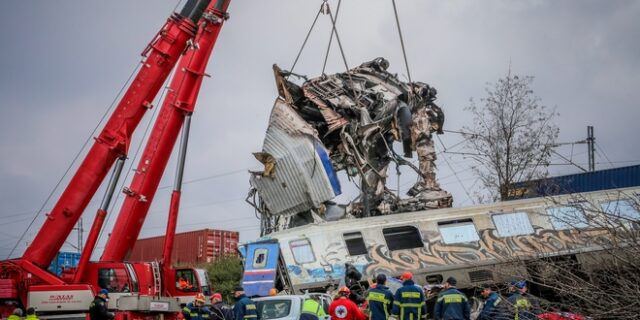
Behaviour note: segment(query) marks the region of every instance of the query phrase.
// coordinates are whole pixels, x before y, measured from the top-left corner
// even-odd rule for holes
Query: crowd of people
[[[402,285],[393,295],[386,285],[386,277],[383,273],[377,276],[374,283],[366,292],[366,302],[359,307],[349,299],[350,290],[346,287],[340,289],[336,298],[332,303],[329,309],[332,320],[396,320],[420,320],[430,318],[438,320],[471,320],[471,306],[468,297],[456,288],[457,281],[454,277],[450,277],[441,285],[420,287],[416,285],[410,272],[405,272],[400,278]],[[539,319],[538,315],[542,313],[538,299],[527,293],[527,283],[523,281],[513,281],[510,287],[510,294],[507,298],[503,298],[488,284],[483,286],[481,294],[486,300],[477,320],[530,320]],[[432,310],[427,310],[427,304],[430,300],[434,306]],[[369,313],[368,317],[365,312]]]
[[[414,283],[412,273],[406,271],[400,278],[402,285],[394,294],[386,285],[387,279],[384,274],[378,274],[365,294],[365,301],[360,306],[353,301],[353,294],[348,287],[341,287],[327,310],[332,320],[424,320],[431,318],[438,320],[471,320],[471,306],[468,297],[456,288],[457,280],[451,276],[441,285],[427,285],[420,287]],[[502,297],[489,283],[482,287],[481,295],[486,300],[476,320],[530,320],[545,319],[538,300],[527,292],[527,281],[513,281],[509,287],[509,297]],[[245,293],[243,287],[236,287],[232,293],[236,301],[233,306],[224,305],[221,293],[214,293],[210,299],[210,304],[206,306],[206,297],[199,292],[193,301],[182,308],[182,316],[187,320],[211,319],[216,320],[260,320],[256,305]],[[102,288],[91,303],[89,311],[91,320],[110,320],[114,318],[114,314],[108,311],[107,303],[109,291]],[[326,317],[325,310],[317,296],[312,296],[303,302],[300,320],[318,320]],[[16,308],[8,320],[31,320],[38,319],[34,308],[28,308],[25,315],[22,309]],[[428,303],[433,305],[432,310],[428,310]]]
[[[196,294],[194,301],[185,305],[181,311],[183,318],[187,320],[199,320],[203,319],[220,320],[258,320],[256,307],[255,303],[245,295],[243,287],[236,287],[233,292],[234,297],[237,301],[233,307],[228,306],[223,303],[222,295],[219,293],[212,294],[210,298],[210,305],[206,305],[206,297],[201,293]],[[105,289],[101,289],[90,306],[89,312],[91,320],[110,320],[114,318],[114,314],[108,311],[107,303],[109,290]],[[8,318],[12,320],[23,319],[21,318]],[[28,319],[38,319],[36,318],[25,318]]]
[[[457,280],[450,276],[442,285],[426,285],[422,288],[414,283],[412,272],[404,272],[400,278],[402,285],[394,294],[386,285],[387,279],[384,274],[379,274],[365,293],[364,302],[360,305],[356,304],[352,291],[346,286],[339,289],[328,309],[331,320],[424,320],[431,318],[438,320],[471,320],[471,306],[468,297],[456,288]],[[526,281],[515,281],[510,284],[508,297],[501,296],[491,285],[487,284],[482,287],[481,294],[485,301],[476,320],[530,320],[545,319],[538,299],[529,294]],[[205,296],[199,292],[193,301],[182,308],[182,316],[187,320],[211,319],[216,320],[259,320],[259,314],[256,305],[245,293],[243,287],[237,287],[232,291],[236,302],[232,307],[224,304],[221,293],[215,293],[211,296],[209,305],[207,305]],[[114,318],[114,314],[108,311],[107,303],[109,291],[102,288],[90,305],[89,312],[91,320],[110,320]],[[318,320],[326,317],[325,310],[317,296],[312,296],[304,301],[299,320]],[[16,308],[8,320],[38,320],[34,308],[27,308],[25,318],[22,309]],[[429,311],[428,305],[434,305]]]

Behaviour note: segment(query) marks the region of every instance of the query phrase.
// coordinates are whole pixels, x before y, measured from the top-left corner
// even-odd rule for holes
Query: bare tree
[[[533,267],[540,272],[529,280],[540,287],[555,292],[560,308],[577,311],[594,319],[637,319],[640,306],[640,207],[638,195],[622,192],[595,206],[577,195],[570,201],[576,205],[578,215],[566,217],[566,223],[582,233],[582,237],[592,237],[594,246],[601,249],[582,253],[580,259],[566,259],[562,260],[546,259],[535,260]]]
[[[473,157],[479,164],[473,168],[494,201],[498,199],[505,200],[512,190],[512,183],[545,177],[553,144],[560,131],[553,121],[557,113],[543,105],[530,87],[534,77],[512,75],[510,69],[508,74],[492,86],[486,88],[487,97],[480,100],[482,105],[478,106],[472,97],[469,105],[465,110],[470,111],[474,117],[472,127],[464,127],[467,148],[472,149]]]
[[[562,238],[570,249],[562,254],[555,254],[547,248],[533,245],[530,252],[522,256],[527,258],[504,256],[504,262],[509,261],[511,266],[524,266],[512,269],[504,268],[505,273],[515,279],[525,279],[530,286],[534,295],[542,297],[545,302],[541,311],[568,311],[587,316],[591,319],[637,319],[640,308],[640,194],[621,191],[605,200],[593,201],[580,195],[573,195],[565,201],[550,200],[550,207],[563,208],[553,213],[546,213],[564,229]]]

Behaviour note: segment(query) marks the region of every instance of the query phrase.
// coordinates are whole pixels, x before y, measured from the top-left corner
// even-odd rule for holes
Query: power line
[[[214,179],[227,176],[234,175],[240,173],[247,172],[252,169],[250,168],[242,168],[244,169],[240,169],[228,171],[207,176],[201,178],[197,178],[189,180],[184,181],[182,185],[188,184]],[[158,188],[158,190],[172,187],[172,185],[168,185],[166,186],[162,186]]]
[[[450,166],[448,159],[447,161],[447,157],[443,157],[444,160],[446,164],[447,164],[454,174],[459,183],[465,192],[465,193],[470,200],[471,198],[469,192],[462,182],[458,176],[456,172],[451,165]],[[443,147],[445,146],[439,136],[436,135],[436,136]],[[472,201],[475,205],[475,200],[474,202],[472,198]]]
[[[597,142],[594,141],[594,143],[596,147],[599,151],[598,153],[602,155],[607,161],[611,166],[612,168],[613,166],[613,164],[604,151]]]

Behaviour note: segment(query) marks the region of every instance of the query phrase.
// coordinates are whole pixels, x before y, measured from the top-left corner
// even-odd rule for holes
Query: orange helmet
[[[205,296],[201,293],[199,293],[195,296],[195,300],[196,302],[200,302],[204,303],[206,299],[205,300]]]
[[[401,276],[400,279],[403,280],[411,280],[413,277],[412,273],[407,271],[408,272],[404,272]]]
[[[349,295],[350,293],[350,289],[347,287],[343,287],[338,290],[338,292],[339,294],[344,295]]]

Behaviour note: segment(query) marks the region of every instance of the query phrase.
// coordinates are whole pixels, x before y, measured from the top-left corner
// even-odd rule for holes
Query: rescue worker
[[[386,277],[383,273],[376,276],[375,287],[370,287],[366,298],[370,312],[369,319],[372,320],[387,320],[389,316],[391,309],[393,306],[393,295],[386,285]]]
[[[211,308],[209,309],[211,313],[211,319],[218,320],[234,320],[233,310],[227,305],[224,304],[220,293],[214,293],[211,298]]]
[[[428,284],[427,284],[423,286],[423,289],[425,293],[425,300],[428,301],[437,298],[438,295],[442,288],[441,284],[432,285]]]
[[[449,277],[444,284],[444,290],[438,296],[434,310],[434,316],[436,320],[470,320],[470,307],[466,296],[461,292],[456,289],[457,280],[453,277]]]
[[[397,290],[393,299],[393,306],[391,314],[392,314],[394,318],[399,318],[399,320],[415,320],[426,319],[427,315],[427,312],[424,293],[420,287],[416,286],[413,280],[413,276],[411,272],[405,272],[401,275],[400,280],[403,281],[403,286]]]
[[[346,287],[343,287],[338,290],[338,295],[331,304],[329,308],[329,313],[332,320],[366,320],[366,316],[358,306],[352,301],[348,298],[351,293],[350,289]]]
[[[526,281],[521,280],[514,283],[514,287],[515,291],[507,300],[511,305],[513,309],[513,320],[533,320],[538,319],[536,315],[540,313],[539,301],[527,293],[527,286]]]
[[[194,320],[211,319],[211,313],[209,309],[204,306],[206,300],[202,292],[195,295],[194,302],[189,303],[183,308],[182,313],[186,320]]]
[[[114,318],[114,314],[109,312],[107,305],[108,299],[108,295],[109,291],[103,288],[99,292],[95,298],[90,305],[89,311],[91,320],[106,320]]]
[[[234,297],[237,301],[233,307],[234,317],[235,320],[257,320],[257,312],[255,303],[251,299],[246,296],[243,287],[236,287],[234,290]]]
[[[35,310],[33,307],[29,307],[26,311],[26,315],[25,320],[39,320],[39,319],[36,314]]]
[[[184,277],[180,276],[178,282],[178,289],[182,290],[186,290],[185,291],[193,288],[193,287]]]
[[[22,309],[18,308],[15,308],[12,313],[7,319],[8,320],[21,320],[22,318],[23,313]]]
[[[317,295],[313,295],[309,298],[305,299],[302,309],[300,320],[317,320],[321,317],[327,315],[318,300],[319,298]]]
[[[493,290],[490,284],[484,284],[481,293],[482,296],[486,299],[482,310],[477,319],[480,320],[493,320],[508,319],[508,314],[505,307],[507,304],[498,293]]]

